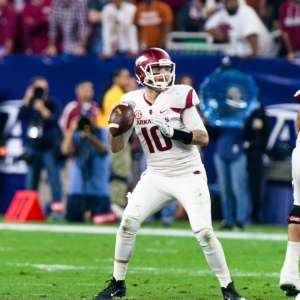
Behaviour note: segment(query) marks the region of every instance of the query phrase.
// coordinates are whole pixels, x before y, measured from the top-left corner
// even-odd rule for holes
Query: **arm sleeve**
[[[207,132],[207,131],[202,120],[201,119],[199,114],[195,106],[191,106],[193,107],[187,108],[185,109],[182,115],[182,120],[186,127],[189,131],[194,130],[201,130]]]

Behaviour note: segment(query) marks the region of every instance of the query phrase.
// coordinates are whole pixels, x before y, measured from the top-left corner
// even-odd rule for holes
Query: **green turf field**
[[[0,220],[0,255],[1,259],[0,278],[0,299],[23,300],[47,299],[51,300],[78,299],[90,299],[104,287],[105,281],[110,278],[112,271],[115,236],[117,225],[105,226],[94,226],[89,224],[69,226],[64,223],[52,223],[48,222],[40,224],[32,223],[6,223]],[[222,299],[218,282],[205,260],[202,250],[190,231],[188,221],[177,221],[169,228],[162,228],[158,222],[142,227],[138,235],[133,257],[129,265],[127,275],[127,297],[121,299],[194,299],[198,300],[215,299]],[[278,286],[280,270],[284,260],[286,244],[286,226],[247,226],[245,232],[241,233],[237,232],[227,233],[217,231],[219,224],[214,224],[217,235],[223,246],[232,278],[239,292],[247,299],[263,300],[292,299],[285,296]]]

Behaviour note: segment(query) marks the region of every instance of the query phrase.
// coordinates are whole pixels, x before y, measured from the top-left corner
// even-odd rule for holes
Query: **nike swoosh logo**
[[[112,292],[110,296],[113,297],[120,291],[118,289],[117,291],[113,293]]]
[[[160,114],[165,113],[163,112],[167,111],[167,108],[166,110],[160,111]]]

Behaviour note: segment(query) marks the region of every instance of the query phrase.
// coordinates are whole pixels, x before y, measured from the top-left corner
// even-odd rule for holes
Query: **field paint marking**
[[[65,270],[77,270],[92,269],[92,267],[88,267],[82,266],[79,267],[70,265],[60,265],[56,264],[54,265],[38,264],[20,263],[5,263],[8,265],[14,265],[20,267],[33,267],[39,269],[48,271]],[[97,268],[98,267],[94,267],[93,269]]]
[[[145,267],[131,267],[127,272],[132,274],[137,273],[146,272],[158,274],[185,274],[189,276],[205,276],[210,275],[215,276],[212,270],[196,270],[177,268],[167,268]],[[67,265],[57,265],[59,264],[52,265],[40,264],[18,263],[5,263],[8,265],[13,265],[21,267],[31,267],[51,272],[55,271],[68,270],[83,270],[96,269],[100,268],[100,267],[96,266],[92,267]],[[279,277],[279,272],[245,272],[235,269],[230,271],[231,275],[238,277],[256,277],[260,276],[269,277]],[[102,267],[101,266],[101,271],[108,272],[112,270],[111,266],[107,267]]]
[[[0,247],[0,251],[10,251],[14,248],[9,247]]]
[[[93,226],[60,225],[36,224],[4,223],[0,223],[0,230],[34,231],[62,232],[79,233],[102,234],[116,234],[119,227]],[[215,231],[217,238],[232,239],[262,240],[287,241],[287,234],[262,233],[240,232],[223,232]],[[194,233],[190,230],[180,229],[171,229],[149,228],[139,228],[138,235],[170,236],[185,237],[194,237]]]
[[[147,248],[146,247],[145,252],[152,253],[170,253],[177,254],[178,252],[178,250],[166,249],[157,249],[151,248]]]

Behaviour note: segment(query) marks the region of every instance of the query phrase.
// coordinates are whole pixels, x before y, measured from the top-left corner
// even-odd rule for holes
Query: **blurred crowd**
[[[135,56],[142,50],[149,47],[155,47],[165,48],[166,37],[168,33],[175,31],[190,32],[206,32],[212,35],[215,43],[236,43],[237,49],[232,54],[242,56],[286,56],[290,59],[298,58],[300,47],[300,0],[164,0],[25,0],[0,0],[0,57],[14,53],[55,55],[63,53],[73,55],[84,55],[88,53],[93,53],[101,59],[107,59],[118,53],[128,56]],[[274,41],[280,47],[274,48]]]
[[[120,218],[127,203],[126,196],[134,179],[133,176],[140,176],[140,167],[136,167],[135,175],[132,175],[132,160],[140,160],[139,142],[133,138],[124,150],[116,154],[111,153],[108,143],[108,114],[115,105],[119,103],[121,96],[125,93],[138,88],[136,81],[126,68],[119,68],[112,72],[110,83],[104,89],[98,102],[94,101],[94,87],[92,82],[88,80],[79,81],[74,88],[76,99],[71,99],[65,107],[61,108],[59,99],[52,97],[47,78],[38,76],[32,78],[23,96],[23,104],[19,111],[18,118],[22,123],[24,135],[24,153],[17,158],[26,162],[28,169],[25,180],[25,190],[38,190],[41,179],[41,171],[45,170],[47,174],[47,182],[50,188],[50,199],[42,203],[45,216],[58,220],[65,219],[70,222],[79,222],[90,220],[97,224],[114,222]],[[67,169],[67,178],[62,178],[61,174],[62,168]],[[67,186],[63,184],[63,180],[67,182]]]

